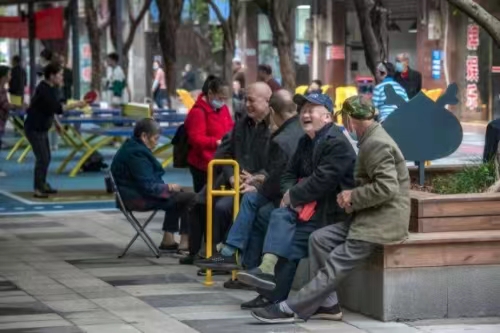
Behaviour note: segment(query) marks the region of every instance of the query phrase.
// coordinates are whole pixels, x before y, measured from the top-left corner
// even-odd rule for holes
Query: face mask
[[[358,141],[358,138],[356,132],[354,131],[350,132],[352,131],[349,131],[349,134],[352,140],[357,141]]]
[[[398,62],[395,64],[395,68],[396,72],[402,73],[404,71],[404,67],[403,63],[399,62]]]
[[[153,66],[154,71],[155,69],[156,71],[159,67],[159,65],[155,64]]]
[[[214,99],[210,103],[212,107],[216,110],[217,110],[223,107],[225,103],[222,101]]]

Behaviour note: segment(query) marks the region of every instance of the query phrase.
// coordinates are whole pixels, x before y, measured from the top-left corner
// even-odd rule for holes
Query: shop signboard
[[[466,67],[466,86],[465,97],[467,110],[473,112],[480,112],[480,98],[478,86],[480,76],[478,50],[480,43],[480,37],[479,39],[480,30],[479,26],[470,20],[467,29],[467,42],[466,46],[467,50]]]

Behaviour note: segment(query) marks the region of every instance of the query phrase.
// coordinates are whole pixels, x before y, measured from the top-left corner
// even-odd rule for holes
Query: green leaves
[[[433,192],[440,194],[478,193],[485,192],[490,186],[494,184],[496,180],[495,168],[495,164],[492,160],[491,162],[467,166],[461,171],[455,174],[435,178],[432,182]]]

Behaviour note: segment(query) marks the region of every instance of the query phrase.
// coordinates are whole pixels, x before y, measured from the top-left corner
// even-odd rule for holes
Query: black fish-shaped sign
[[[451,84],[443,95],[435,102],[428,97],[422,92],[418,94],[407,103],[396,93],[391,85],[385,86],[386,100],[387,105],[397,105],[398,107],[394,112],[387,117],[383,124],[384,128],[399,146],[407,161],[427,161],[447,157],[457,150],[461,143],[463,138],[463,132],[461,124],[458,120],[450,111],[445,108],[446,105],[454,105],[458,103],[457,95],[458,89],[457,84]]]

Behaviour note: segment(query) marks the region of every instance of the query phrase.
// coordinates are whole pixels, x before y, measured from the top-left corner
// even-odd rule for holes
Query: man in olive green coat
[[[303,319],[316,318],[335,320],[340,320],[342,316],[336,294],[336,289],[343,278],[372,254],[377,244],[384,244],[402,241],[407,237],[410,214],[410,201],[409,194],[410,180],[405,160],[398,146],[375,119],[375,111],[370,102],[363,97],[355,96],[347,99],[343,105],[342,113],[346,128],[353,139],[358,141],[359,153],[354,172],[356,184],[355,189],[346,189],[338,195],[337,200],[340,207],[353,214],[351,223],[339,223],[330,225],[316,231],[309,238],[310,281],[294,296],[283,302],[252,311],[252,315],[258,320],[269,323],[293,322],[295,315]]]

